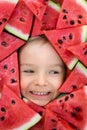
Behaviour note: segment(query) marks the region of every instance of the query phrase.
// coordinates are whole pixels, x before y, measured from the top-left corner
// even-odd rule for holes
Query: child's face
[[[20,64],[20,77],[21,91],[22,95],[31,101],[38,105],[43,106],[50,102],[52,100],[56,98],[58,94],[58,89],[61,85],[63,83],[64,77],[64,66],[62,61],[58,55],[50,44],[51,43],[40,43],[43,42],[40,38],[39,40],[33,41],[32,43],[28,43],[28,45],[24,47],[21,51],[19,56]]]

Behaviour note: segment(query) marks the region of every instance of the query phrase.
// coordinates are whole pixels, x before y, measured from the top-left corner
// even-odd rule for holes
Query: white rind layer
[[[7,23],[5,27],[6,30],[11,33],[20,38],[24,40],[28,40],[29,34],[25,34],[20,30],[16,28],[11,26]]]
[[[30,120],[29,121],[29,122],[24,123],[24,124],[17,128],[12,129],[14,130],[27,130],[37,123],[41,118],[42,117],[38,114],[37,114]]]

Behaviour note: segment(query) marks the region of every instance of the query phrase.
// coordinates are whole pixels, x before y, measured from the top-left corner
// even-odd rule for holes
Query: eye
[[[55,70],[52,70],[48,73],[53,74],[59,74],[59,72]]]
[[[34,73],[36,71],[32,70],[25,70],[22,72],[29,73]]]

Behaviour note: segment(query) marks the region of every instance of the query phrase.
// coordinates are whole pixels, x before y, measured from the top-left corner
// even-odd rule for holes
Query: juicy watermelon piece
[[[15,8],[15,7],[18,2],[18,0],[12,0],[14,1],[10,0],[0,0],[0,35],[5,26],[7,22]]]
[[[24,0],[24,1],[29,8],[37,18],[41,21],[45,12],[45,11],[47,7],[47,1],[49,0],[47,0],[43,2],[43,0]]]
[[[23,0],[19,0],[19,1],[12,15],[11,16],[11,17],[5,27],[6,30],[11,33],[22,39],[27,40],[28,40],[28,38],[30,34],[32,23],[33,18],[33,14],[32,13],[26,5],[24,1]]]
[[[17,49],[24,44],[24,41],[6,32],[2,32],[0,36],[0,61],[1,61],[12,53]]]
[[[55,100],[49,104],[48,103],[47,108],[51,111],[52,111],[57,114],[59,114],[57,115],[66,121],[72,126],[74,130],[86,130],[87,128],[87,86],[85,86],[80,89],[69,94],[68,94],[65,96],[61,98],[59,98]]]
[[[65,93],[69,93],[73,91],[77,91],[76,90],[81,88],[82,87],[86,84],[87,84],[87,69],[84,65],[79,62],[78,62],[74,69],[73,69],[63,84],[60,88],[59,91]]]
[[[38,35],[43,34],[43,30],[47,30],[56,29],[57,20],[59,15],[60,7],[60,5],[55,3],[56,2],[52,2],[52,0],[49,0],[48,5],[45,12],[41,21],[37,19],[39,18],[36,17],[35,19],[33,28],[32,32],[32,36],[34,36]]]
[[[46,109],[46,111],[44,119],[44,130],[75,130],[71,127],[73,126],[70,126],[68,122],[67,122],[63,119],[59,117],[56,113],[53,112],[48,109]],[[49,124],[49,125],[48,126],[48,124]]]
[[[57,30],[59,28],[63,28],[72,27],[79,26],[87,24],[87,1],[85,0],[64,0],[62,6],[61,10],[57,24]]]
[[[20,92],[19,81],[19,76],[18,65],[17,52],[15,52],[7,58],[1,62],[0,63],[0,75],[1,77],[0,78],[5,82],[3,83],[2,81],[2,86],[1,86],[2,88],[3,84],[5,84],[9,86],[18,96],[20,96]]]
[[[87,65],[87,42],[83,43],[81,43],[78,45],[73,46],[69,47],[69,49],[68,50],[72,52],[86,67]]]
[[[14,92],[10,90],[7,86],[4,86],[3,88],[3,92],[2,97],[0,101],[0,109],[1,107],[0,114],[0,130],[23,130],[27,129],[26,130],[31,127],[38,122],[41,118],[39,114],[38,114],[30,108],[17,96],[16,96]]]
[[[52,44],[53,46],[60,55],[65,63],[66,65],[70,70],[74,67],[78,60],[73,54],[74,53],[71,53],[68,49],[67,51],[67,47],[72,46],[70,45],[78,44],[78,43],[86,41],[87,35],[86,36],[87,32],[87,27],[85,24],[84,26],[76,27],[77,28],[72,28],[53,30],[44,31],[44,33],[49,40]]]

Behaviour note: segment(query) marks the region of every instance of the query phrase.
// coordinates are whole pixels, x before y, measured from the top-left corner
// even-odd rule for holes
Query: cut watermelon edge
[[[30,121],[23,124],[23,125],[17,128],[12,129],[14,130],[26,130],[30,128],[34,125],[41,120],[41,116],[38,114],[37,114],[30,120],[28,120]]]
[[[28,40],[29,34],[25,34],[20,30],[19,30],[16,28],[11,26],[7,23],[5,27],[5,28],[8,32],[13,34],[18,37],[24,40]]]

